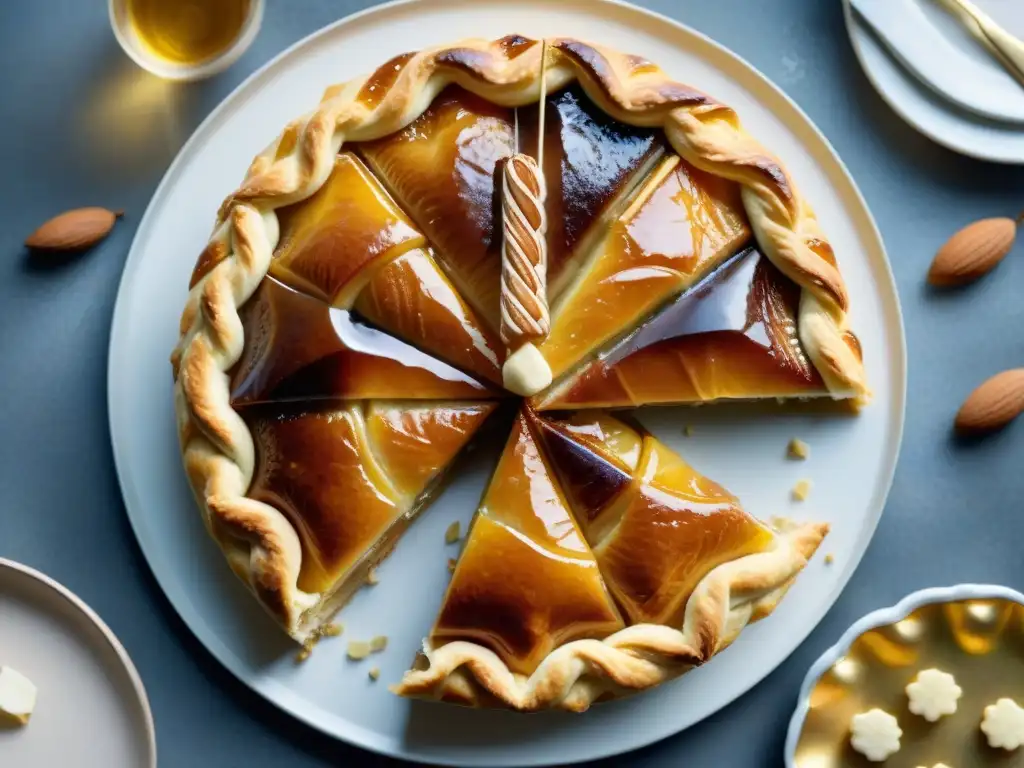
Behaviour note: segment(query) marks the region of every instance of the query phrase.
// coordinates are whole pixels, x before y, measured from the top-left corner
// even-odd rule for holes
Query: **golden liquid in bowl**
[[[847,654],[825,672],[811,692],[808,713],[795,753],[795,768],[865,768],[878,765],[913,768],[941,763],[954,768],[1024,765],[1024,747],[1013,752],[990,748],[979,727],[986,706],[1005,696],[1024,706],[1024,606],[1005,600],[989,599],[926,605],[899,622],[868,631],[855,640]],[[956,713],[931,723],[909,711],[905,688],[921,670],[935,668],[952,674],[963,691]],[[851,748],[849,741],[851,717],[877,706],[896,717],[903,732],[900,750],[883,763],[871,763]]]
[[[127,0],[128,24],[144,50],[154,57],[177,65],[196,65],[216,57],[231,47],[240,34],[249,16],[251,0]]]

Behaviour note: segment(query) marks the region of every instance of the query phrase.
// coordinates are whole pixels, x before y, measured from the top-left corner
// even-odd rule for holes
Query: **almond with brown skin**
[[[100,207],[86,207],[67,211],[51,219],[42,225],[25,240],[25,245],[36,250],[59,251],[70,251],[83,250],[94,245],[107,236],[111,230],[117,218],[123,215],[122,211],[113,211]]]
[[[939,250],[929,270],[928,280],[932,285],[945,287],[961,285],[974,281],[991,270],[1007,255],[1014,243],[1018,221],[1010,218],[1001,217],[980,220],[965,227],[953,235]]]
[[[990,378],[973,391],[961,407],[956,417],[955,425],[958,432],[965,434],[973,434],[991,431],[1004,427],[1024,410],[1024,367],[1005,371]]]

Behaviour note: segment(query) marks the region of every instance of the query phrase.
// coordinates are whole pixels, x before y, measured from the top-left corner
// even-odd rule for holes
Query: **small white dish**
[[[1024,164],[1024,126],[988,120],[960,109],[940,96],[920,81],[897,61],[867,24],[854,10],[849,0],[843,0],[847,28],[854,51],[869,80],[888,105],[909,124],[934,141],[956,152],[980,159],[1011,164]],[[932,0],[920,3],[926,17],[963,53],[972,57],[992,60],[989,55]],[[977,3],[1009,31],[1019,35],[1024,31],[1024,3],[988,0]]]
[[[853,624],[842,636],[839,641],[825,652],[811,667],[802,684],[796,708],[789,725],[785,746],[785,764],[787,768],[797,768],[795,761],[798,746],[810,708],[812,694],[823,675],[848,654],[854,642],[863,635],[871,630],[896,624],[921,608],[932,604],[991,599],[1003,600],[1024,605],[1024,594],[1010,588],[996,585],[972,584],[963,584],[944,588],[928,588],[911,593],[896,605],[871,612]]]
[[[128,18],[128,0],[109,0],[109,16],[111,27],[120,46],[139,66],[157,76],[168,80],[191,81],[204,79],[224,71],[246,52],[254,40],[261,26],[264,8],[264,0],[250,0],[248,15],[233,43],[217,56],[192,65],[178,64],[158,57],[147,51],[130,25]]]
[[[115,766],[154,768],[157,764],[155,730],[148,700],[141,680],[126,651],[103,621],[79,598],[52,579],[28,567],[0,558],[0,662],[26,675],[38,688],[38,699],[29,723],[22,727],[0,728],[0,764],[7,766],[75,766],[79,768],[111,768]]]

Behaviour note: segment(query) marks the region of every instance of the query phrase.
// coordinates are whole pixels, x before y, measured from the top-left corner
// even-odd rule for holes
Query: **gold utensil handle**
[[[980,41],[1024,87],[1024,42],[1011,34],[1001,27],[970,0],[941,0],[955,15],[974,37]]]

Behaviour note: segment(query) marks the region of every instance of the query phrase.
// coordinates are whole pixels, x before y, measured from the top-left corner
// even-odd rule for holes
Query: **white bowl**
[[[109,18],[115,37],[122,48],[139,66],[157,76],[168,80],[191,81],[203,79],[222,72],[237,60],[250,46],[260,29],[264,8],[264,0],[250,0],[249,13],[235,41],[219,55],[194,65],[183,65],[166,61],[147,52],[140,44],[128,21],[127,0],[109,0]]]
[[[944,588],[928,588],[911,593],[894,606],[880,609],[868,614],[856,622],[846,631],[838,642],[824,653],[811,667],[802,684],[797,705],[789,725],[785,747],[785,763],[788,768],[794,768],[795,753],[809,709],[810,695],[822,675],[847,653],[855,640],[863,634],[873,629],[897,623],[921,607],[929,604],[953,602],[976,599],[1002,599],[1024,605],[1024,594],[1010,588],[996,585],[972,584],[962,584]]]

